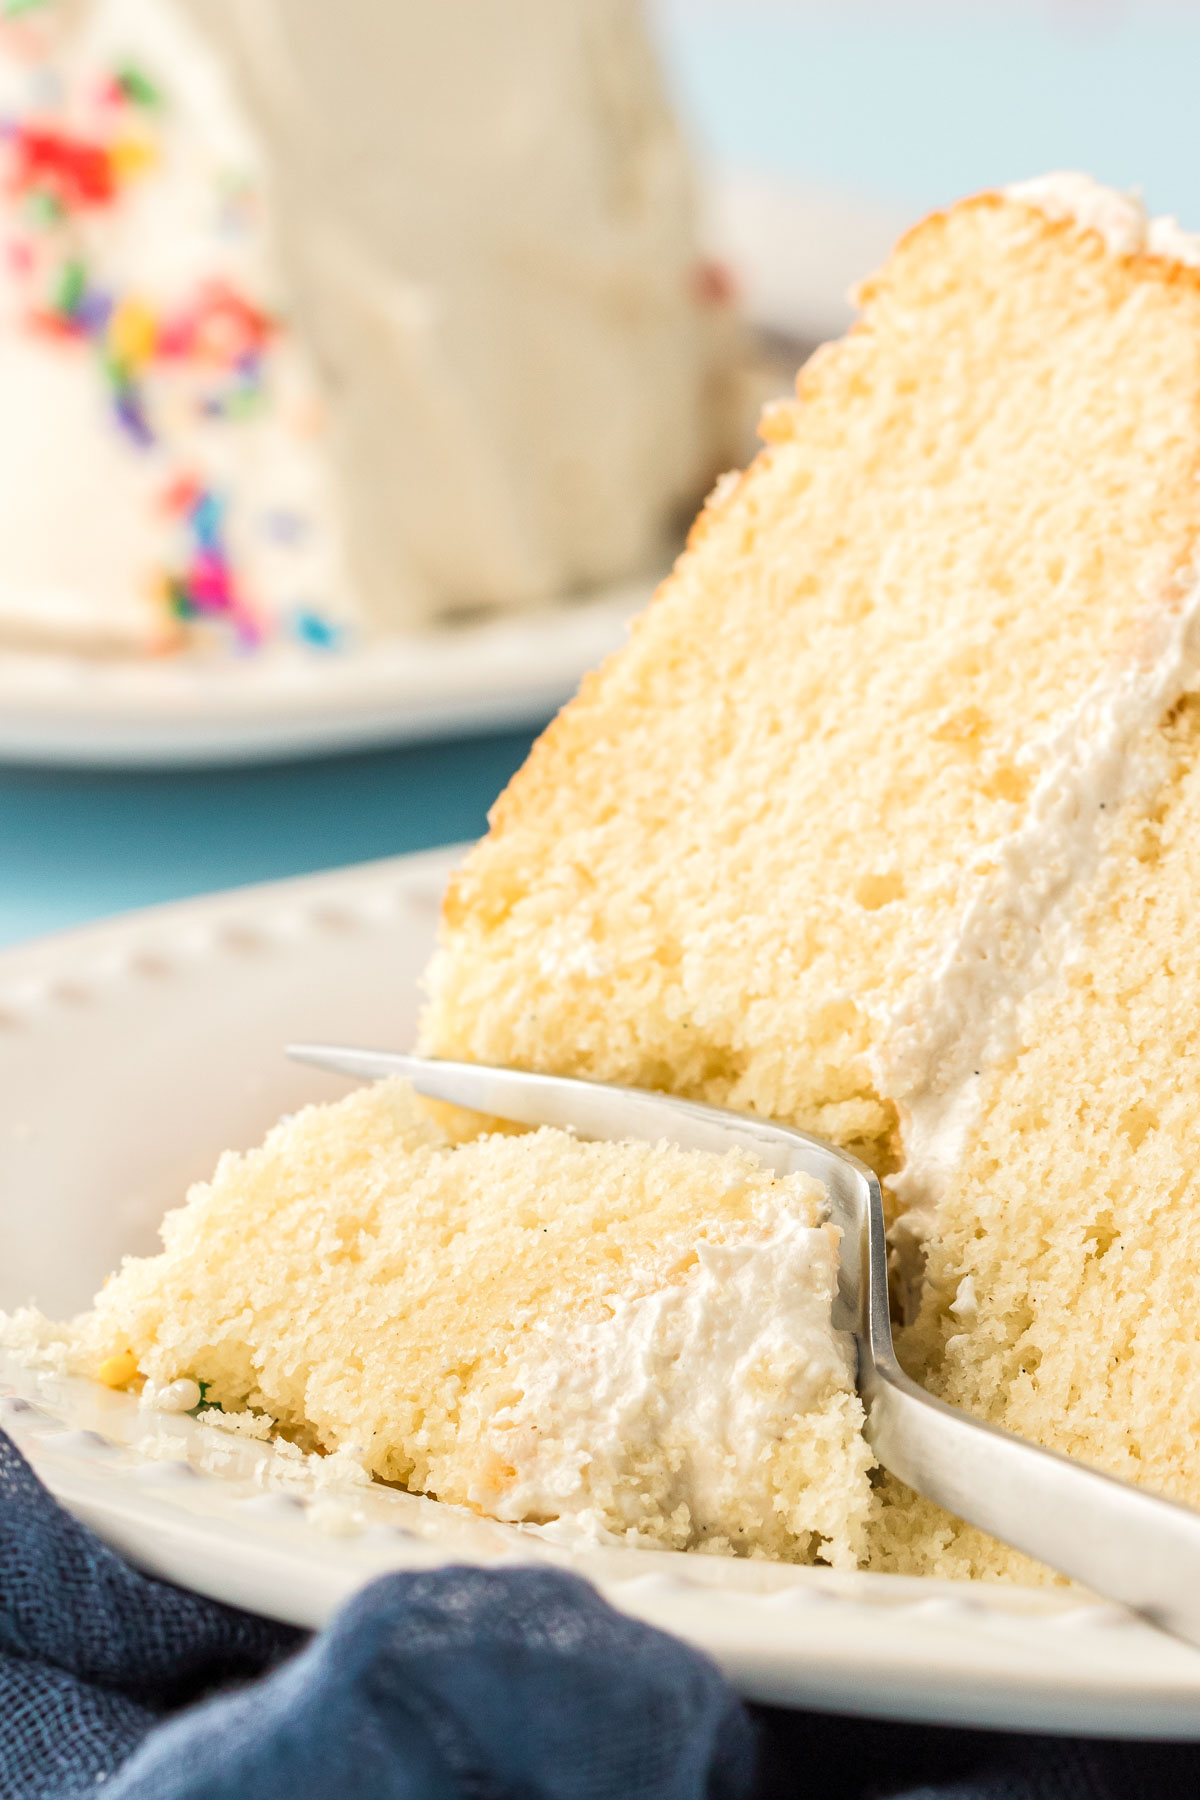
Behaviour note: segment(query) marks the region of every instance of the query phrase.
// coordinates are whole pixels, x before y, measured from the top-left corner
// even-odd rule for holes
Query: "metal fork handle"
[[[1200,1645],[1200,1513],[987,1424],[937,1399],[910,1380],[896,1364],[877,1361],[859,1382],[868,1414],[867,1436],[880,1463],[910,1487],[948,1511],[1192,1643]]]

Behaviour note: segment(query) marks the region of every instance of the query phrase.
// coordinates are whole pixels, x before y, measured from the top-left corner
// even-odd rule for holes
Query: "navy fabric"
[[[100,1791],[111,1800],[332,1800],[360,1789],[374,1800],[822,1800],[1136,1800],[1200,1793],[1200,1748],[1117,1744],[911,1727],[743,1706],[714,1665],[681,1643],[612,1611],[586,1583],[556,1570],[455,1568],[384,1576],[355,1596],[315,1638],[202,1599],[138,1573],[58,1507],[0,1433],[0,1800],[71,1800]]]

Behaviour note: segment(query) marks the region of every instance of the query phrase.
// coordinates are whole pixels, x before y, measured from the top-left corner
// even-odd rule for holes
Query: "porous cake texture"
[[[1197,646],[1200,443],[1200,245],[1129,200],[1072,175],[973,198],[919,224],[862,292],[862,322],[800,372],[796,398],[765,418],[766,447],[745,476],[719,484],[673,574],[621,653],[583,686],[495,807],[490,832],[451,884],[422,1035],[429,1051],[663,1088],[807,1126],[867,1158],[887,1179],[899,1273],[912,1314],[901,1354],[934,1391],[1033,1438],[1200,1505],[1200,1200],[1194,1146],[1200,1101],[1192,972],[1200,913]],[[872,1542],[877,1566],[956,1575],[1012,1574],[1016,1559],[890,1484]]]
[[[258,1151],[224,1157],[214,1177],[165,1220],[161,1256],[127,1261],[76,1327],[73,1365],[111,1380],[148,1380],[151,1395],[195,1382],[207,1405],[264,1413],[305,1448],[350,1454],[375,1476],[499,1517],[670,1547],[852,1564],[862,1555],[872,1498],[851,1339],[831,1324],[838,1251],[820,1186],[804,1175],[777,1179],[743,1151],[716,1156],[659,1145],[582,1142],[555,1129],[452,1143],[404,1083],[391,1082],[281,1122]]]

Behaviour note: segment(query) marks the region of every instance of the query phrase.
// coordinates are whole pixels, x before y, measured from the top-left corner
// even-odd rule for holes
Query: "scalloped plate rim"
[[[0,644],[0,761],[72,767],[187,767],[323,754],[540,722],[570,697],[583,674],[622,642],[630,619],[647,604],[655,584],[648,580],[620,585],[585,601],[425,634],[383,636],[334,653],[268,650],[240,661],[197,658],[166,661],[91,658],[66,651],[23,649]]]

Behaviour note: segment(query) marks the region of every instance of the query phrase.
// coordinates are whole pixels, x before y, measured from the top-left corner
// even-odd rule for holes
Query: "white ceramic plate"
[[[574,1551],[530,1533],[382,1487],[318,1488],[307,1470],[278,1465],[266,1450],[190,1421],[143,1414],[127,1396],[20,1368],[0,1361],[0,1419],[66,1505],[146,1568],[207,1593],[303,1625],[318,1625],[353,1588],[381,1570],[458,1561],[554,1560],[591,1577],[618,1606],[708,1649],[745,1693],[761,1699],[906,1718],[1079,1732],[1200,1738],[1200,1655],[1114,1609],[1061,1593],[957,1585],[624,1549]],[[412,1042],[420,973],[431,949],[441,888],[455,853],[440,852],[163,907],[0,955],[0,1307],[33,1299],[59,1317],[82,1306],[124,1252],[152,1250],[159,1217],[227,1146],[251,1144],[286,1109],[343,1090],[338,1080],[286,1063],[280,1046],[297,1037],[402,1046]]]

